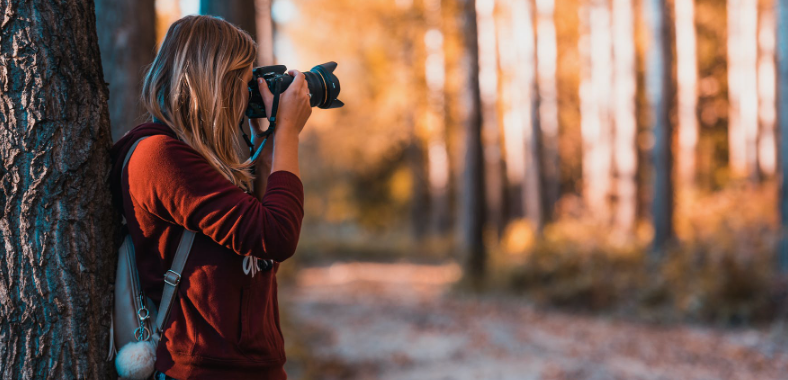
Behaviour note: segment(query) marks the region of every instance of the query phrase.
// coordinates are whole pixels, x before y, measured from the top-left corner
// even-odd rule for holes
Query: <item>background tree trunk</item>
[[[273,49],[274,34],[275,32],[271,12],[272,0],[255,0],[256,25],[257,29],[256,40],[258,43],[259,54],[258,59],[258,64],[265,66],[273,65],[275,62],[275,57]]]
[[[558,151],[559,135],[557,77],[557,42],[554,15],[555,4],[554,0],[536,0],[536,58],[537,62],[538,112],[539,130],[541,134],[541,160],[543,215],[545,221],[552,219],[555,205],[560,196],[559,189],[560,172]]]
[[[646,91],[649,104],[649,124],[653,131],[654,136],[653,157],[654,175],[652,193],[652,214],[654,230],[653,251],[657,256],[661,255],[669,242],[674,237],[673,226],[673,197],[671,143],[672,130],[669,116],[671,87],[671,50],[667,20],[667,11],[665,0],[647,0],[643,10],[643,17],[646,22],[648,30],[648,43],[646,75]]]
[[[617,200],[614,220],[618,231],[624,236],[631,237],[635,226],[637,211],[637,143],[636,139],[637,127],[635,110],[636,86],[634,26],[633,0],[613,0],[612,23],[613,30],[614,88],[614,147],[613,156],[616,179],[615,183]]]
[[[497,47],[494,13],[496,0],[477,0],[476,5],[478,32],[479,60],[479,82],[481,98],[481,109],[483,124],[483,137],[487,210],[487,222],[491,230],[499,236],[505,226],[504,203],[505,189],[501,147],[501,139],[498,120],[498,66]]]
[[[758,80],[760,130],[758,136],[758,162],[760,171],[764,176],[771,177],[776,173],[776,151],[775,120],[776,116],[775,101],[776,82],[775,73],[775,24],[774,5],[771,0],[761,1],[758,37],[759,52],[757,74]]]
[[[152,62],[156,52],[156,16],[154,0],[96,0],[96,24],[105,81],[108,82],[110,94],[109,107],[113,141],[116,141],[132,128],[146,120],[148,115],[139,101],[145,72],[145,66]]]
[[[111,197],[106,181],[109,173],[111,136],[107,103],[108,91],[103,79],[93,2],[76,0],[52,1],[9,0],[3,2],[1,12],[5,15],[0,41],[0,154],[2,158],[0,208],[2,215],[0,219],[0,309],[0,376],[4,379],[108,379],[116,377],[113,363],[104,361],[107,351],[116,248],[120,242],[119,217],[111,206]]]
[[[460,191],[460,207],[462,250],[465,255],[464,262],[464,272],[468,279],[471,286],[481,286],[485,271],[486,263],[486,252],[483,237],[485,222],[485,210],[484,163],[482,141],[482,128],[481,97],[479,83],[479,58],[476,10],[475,0],[462,0],[459,11],[462,23],[464,50],[466,92],[464,121],[465,127],[464,145],[465,157],[465,168],[462,181],[463,185]]]
[[[695,21],[694,0],[674,0],[675,16],[678,87],[678,177],[682,185],[690,188],[695,186],[696,164],[696,153],[699,135],[697,116],[697,102],[698,94],[697,90],[698,74]]]
[[[784,153],[788,151],[788,0],[775,0],[776,30],[776,39],[777,101],[777,123],[779,136],[780,194],[780,208],[782,236],[778,258],[780,272],[784,274],[788,273],[788,186],[786,182],[788,178],[788,154]]]
[[[583,179],[583,196],[585,204],[595,218],[605,223],[610,223],[611,210],[610,199],[612,192],[612,147],[611,100],[613,96],[611,85],[613,77],[610,9],[606,0],[591,0],[589,5],[582,5],[580,9],[581,33],[579,48],[584,61],[582,79],[580,87],[581,111],[581,128],[583,143],[582,175]]]
[[[757,60],[757,14],[758,0],[727,0],[728,24],[728,64],[729,118],[729,149],[730,165],[733,176],[738,177],[746,176],[754,179],[758,178],[757,150],[758,128],[758,121]]]
[[[200,0],[200,14],[217,16],[237,25],[247,32],[257,41],[257,33],[255,4],[255,0],[224,0],[220,1],[212,0]]]

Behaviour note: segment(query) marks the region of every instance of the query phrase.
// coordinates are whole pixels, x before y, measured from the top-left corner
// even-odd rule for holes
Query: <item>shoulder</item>
[[[150,185],[159,182],[177,182],[181,180],[206,179],[218,174],[215,170],[203,156],[188,144],[175,138],[164,135],[153,135],[139,142],[127,165],[129,180],[141,185]]]

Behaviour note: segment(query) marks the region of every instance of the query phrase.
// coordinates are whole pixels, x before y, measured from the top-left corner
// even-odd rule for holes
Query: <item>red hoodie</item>
[[[179,138],[164,124],[148,123],[134,128],[113,146],[112,155],[114,162],[110,180],[117,207],[121,205],[134,244],[142,289],[158,306],[164,285],[162,276],[170,267],[184,228],[197,232],[161,341],[157,348],[156,369],[179,380],[196,379],[286,379],[284,343],[279,321],[275,272],[280,262],[290,257],[296,249],[303,217],[303,187],[299,178],[289,171],[278,171],[269,175],[264,199],[260,201],[234,185],[213,168],[205,158]],[[275,260],[274,270],[245,273],[243,265],[256,262],[245,256]],[[132,142],[146,135],[151,137],[139,143],[121,176],[121,164]]]

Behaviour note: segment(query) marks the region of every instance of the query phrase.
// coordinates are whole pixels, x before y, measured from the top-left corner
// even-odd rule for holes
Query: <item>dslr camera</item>
[[[253,68],[253,79],[247,84],[250,92],[249,103],[245,115],[250,119],[267,117],[264,102],[257,83],[257,78],[263,78],[275,97],[274,110],[277,106],[278,95],[285,91],[292,82],[294,78],[286,74],[287,68],[283,64]],[[340,84],[338,79],[333,73],[338,64],[332,61],[314,67],[307,72],[303,72],[310,94],[310,106],[326,109],[343,107],[343,102],[337,99],[340,92]]]

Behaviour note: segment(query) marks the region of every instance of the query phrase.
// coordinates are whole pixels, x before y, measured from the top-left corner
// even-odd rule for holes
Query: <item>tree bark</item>
[[[780,189],[779,191],[782,238],[778,255],[778,266],[781,274],[788,274],[788,186],[786,182],[788,178],[788,137],[788,0],[775,0],[776,30],[776,48],[777,90],[776,94],[777,104],[777,126],[779,137],[779,151]]]
[[[465,131],[464,147],[465,153],[465,169],[463,175],[463,186],[461,190],[460,202],[462,251],[464,251],[464,270],[471,286],[480,287],[484,278],[486,263],[486,253],[483,237],[485,225],[485,208],[484,165],[482,139],[482,129],[483,123],[481,111],[481,97],[479,83],[479,58],[476,8],[474,0],[462,0],[460,7],[461,26],[464,33],[463,39],[464,47],[464,63],[466,76],[465,113],[464,117]]]
[[[93,2],[81,0],[45,1],[10,0],[2,3],[3,24],[0,41],[0,152],[2,156],[0,208],[2,215],[0,219],[0,300],[0,377],[7,379],[104,379],[116,377],[113,363],[103,361],[107,353],[116,247],[120,244],[120,218],[112,207],[107,181],[110,165],[109,150],[112,142],[107,104],[108,90],[103,79]]]
[[[672,129],[669,116],[671,89],[671,48],[668,30],[667,11],[665,0],[647,0],[643,8],[643,17],[646,22],[648,30],[648,43],[646,75],[646,91],[648,100],[649,124],[654,134],[653,159],[654,175],[652,193],[652,213],[654,232],[652,250],[655,259],[659,258],[664,252],[668,244],[674,237],[673,224],[673,198],[671,143]]]
[[[154,0],[121,1],[115,0],[96,0],[96,18],[104,77],[108,83],[110,92],[109,105],[113,141],[118,141],[128,130],[147,120],[148,114],[139,102],[146,65],[150,64],[155,56],[156,42],[156,16]]]

